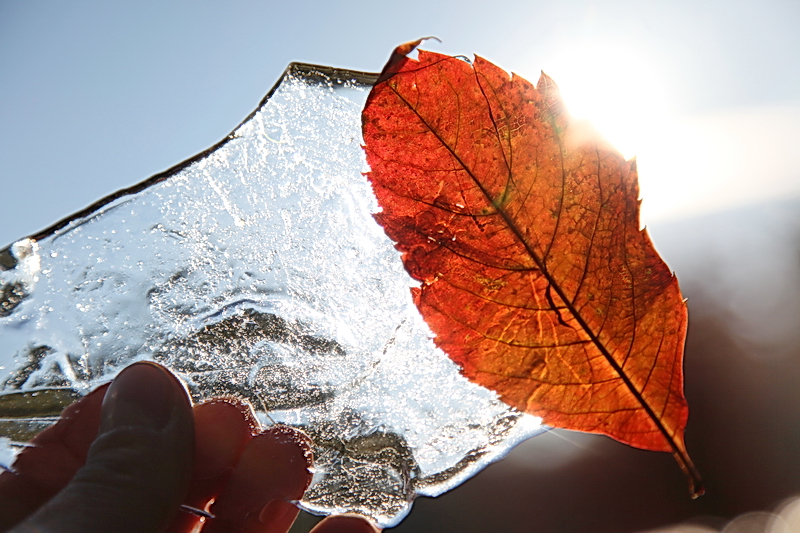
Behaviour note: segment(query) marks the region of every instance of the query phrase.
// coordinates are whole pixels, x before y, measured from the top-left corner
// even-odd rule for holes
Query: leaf
[[[656,252],[646,231],[639,229],[637,167],[592,133],[570,123],[555,83],[543,73],[536,87],[477,56],[473,62],[420,50],[417,61],[405,56],[420,42],[399,46],[371,93],[362,117],[370,181],[383,211],[375,217],[402,253],[405,267],[422,285],[412,290],[415,303],[436,336],[435,341],[459,366],[467,378],[496,392],[508,405],[540,417],[549,426],[604,434],[637,448],[672,452],[689,479],[694,497],[703,493],[700,478],[686,451],[683,434],[689,412],[683,393],[682,359],[688,313],[676,279]]]

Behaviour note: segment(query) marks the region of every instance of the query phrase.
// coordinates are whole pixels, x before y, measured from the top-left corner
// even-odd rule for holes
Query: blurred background
[[[397,532],[468,531],[625,533],[680,526],[684,532],[769,533],[800,531],[798,507],[785,504],[800,492],[800,73],[800,4],[797,0],[728,1],[453,1],[425,2],[293,1],[57,2],[0,0],[0,247],[38,231],[106,195],[163,170],[216,143],[254,108],[292,60],[367,71],[380,71],[394,45],[430,34],[443,42],[428,41],[424,48],[450,54],[478,54],[534,82],[542,69],[557,80],[572,115],[590,121],[628,157],[637,156],[643,201],[642,219],[662,255],[678,275],[691,312],[686,358],[686,393],[691,410],[686,443],[706,481],[707,495],[690,501],[683,477],[670,455],[635,450],[602,437],[557,431],[532,439],[460,487],[436,499],[421,499]]]

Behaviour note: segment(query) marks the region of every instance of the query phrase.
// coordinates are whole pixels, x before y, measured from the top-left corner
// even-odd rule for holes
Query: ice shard
[[[17,241],[0,254],[0,458],[54,421],[62,407],[101,384],[135,360],[155,360],[170,368],[185,381],[195,401],[230,394],[249,400],[263,424],[282,423],[305,430],[315,442],[315,477],[301,505],[314,513],[355,512],[367,515],[384,528],[399,523],[417,495],[436,495],[450,489],[508,451],[514,444],[540,431],[539,420],[509,408],[491,392],[467,381],[431,340],[431,334],[411,300],[409,288],[414,283],[403,268],[399,255],[372,216],[378,208],[363,172],[367,171],[361,146],[360,113],[375,75],[293,63],[254,113],[217,145],[161,174],[104,199],[35,236]]]

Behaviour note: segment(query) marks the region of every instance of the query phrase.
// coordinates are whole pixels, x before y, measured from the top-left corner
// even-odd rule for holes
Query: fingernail
[[[139,426],[157,430],[162,430],[168,425],[176,406],[176,402],[182,398],[176,393],[175,388],[178,384],[175,378],[160,366],[149,362],[140,362],[127,367],[116,377],[105,396],[102,412],[101,434],[115,428],[126,426]]]

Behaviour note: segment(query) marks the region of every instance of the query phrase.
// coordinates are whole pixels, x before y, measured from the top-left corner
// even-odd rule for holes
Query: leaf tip
[[[541,71],[540,77],[537,83],[536,88],[541,95],[546,106],[553,117],[557,118],[565,115],[565,108],[558,86],[552,78],[543,71]]]
[[[546,96],[553,93],[553,92],[558,93],[558,87],[554,80],[548,75],[542,70],[536,87],[538,91],[542,93]]]
[[[400,69],[399,64],[424,41],[429,40],[435,40],[441,43],[440,38],[433,36],[428,36],[401,44],[394,49],[387,63],[375,83],[377,85],[389,79],[397,73]]]

